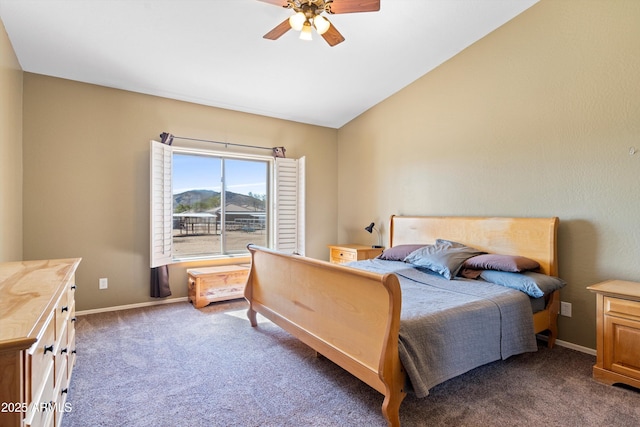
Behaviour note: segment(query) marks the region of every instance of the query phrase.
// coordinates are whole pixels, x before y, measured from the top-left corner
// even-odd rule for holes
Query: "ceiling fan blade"
[[[335,27],[332,23],[329,28],[322,36],[329,45],[333,47],[334,46],[344,41],[345,39],[342,35]]]
[[[278,6],[284,7],[288,7],[288,1],[286,0],[257,0],[259,1],[271,4]]]
[[[263,38],[272,40],[276,40],[284,34],[291,29],[290,23],[289,22],[289,18],[287,18],[281,23],[275,27],[270,31],[263,36]]]
[[[330,6],[330,13],[335,14],[380,11],[380,0],[334,0]]]

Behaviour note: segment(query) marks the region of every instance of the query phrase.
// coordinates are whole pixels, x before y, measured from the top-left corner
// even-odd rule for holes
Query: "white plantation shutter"
[[[274,235],[274,249],[284,252],[305,255],[305,241],[304,237],[305,229],[304,190],[305,186],[304,177],[304,157],[300,159],[275,158],[274,203],[274,222],[275,226]]]
[[[172,262],[172,157],[172,150],[171,146],[151,140],[151,181],[150,185],[151,207],[150,235],[151,243],[151,268],[169,264]]]
[[[297,201],[298,207],[297,240],[297,254],[304,256],[306,244],[305,237],[305,217],[306,219],[305,204],[305,157],[298,159],[298,197]]]

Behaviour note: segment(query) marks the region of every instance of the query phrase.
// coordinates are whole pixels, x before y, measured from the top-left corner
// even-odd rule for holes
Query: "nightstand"
[[[597,294],[596,307],[597,360],[593,368],[593,378],[606,384],[621,383],[635,387],[640,389],[640,283],[618,280],[611,280],[586,287]]]
[[[330,253],[330,262],[339,264],[353,261],[369,259],[375,258],[383,252],[384,248],[373,248],[367,245],[353,244],[345,244],[343,245],[329,245]]]

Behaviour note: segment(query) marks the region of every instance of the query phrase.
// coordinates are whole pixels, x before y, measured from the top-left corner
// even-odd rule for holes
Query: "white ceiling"
[[[19,61],[24,71],[234,110],[334,128],[338,128],[423,75],[533,5],[539,0],[381,0],[380,12],[332,15],[327,17],[347,40],[332,48],[316,33],[312,42],[298,40],[298,33],[292,30],[274,42],[261,37],[290,15],[292,11],[254,0],[0,0],[0,15]]]

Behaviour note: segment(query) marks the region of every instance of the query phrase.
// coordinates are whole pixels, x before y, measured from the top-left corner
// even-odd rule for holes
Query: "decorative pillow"
[[[407,244],[405,245],[399,245],[385,250],[376,258],[383,260],[399,261],[403,261],[410,253],[420,248],[425,246],[425,244]]]
[[[511,272],[520,272],[534,270],[538,269],[540,266],[537,261],[521,256],[504,255],[494,254],[482,254],[468,259],[464,262],[462,268],[466,269],[483,270],[495,270]]]
[[[466,259],[484,253],[474,248],[469,247],[459,243],[441,239],[437,239],[434,245],[426,245],[414,251],[407,256],[404,261],[419,267],[424,267],[437,273],[450,280],[455,277]]]
[[[528,271],[528,272],[517,273],[492,270],[485,270],[479,275],[483,280],[503,286],[524,292],[530,296],[536,298],[540,298],[545,294],[561,288],[567,285],[565,281],[556,277]]]

